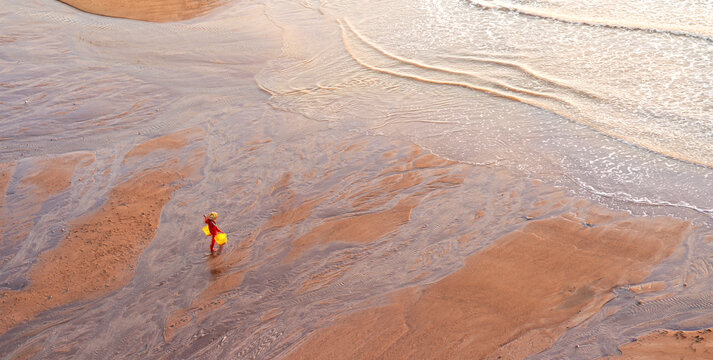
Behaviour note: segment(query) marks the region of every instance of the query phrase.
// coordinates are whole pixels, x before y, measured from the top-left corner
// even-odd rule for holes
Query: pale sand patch
[[[297,224],[305,219],[310,215],[313,208],[323,201],[323,198],[319,198],[307,201],[306,201],[299,205],[290,208],[288,203],[280,207],[280,212],[270,217],[266,225],[265,229],[281,227]]]
[[[205,130],[198,128],[191,128],[172,133],[167,135],[156,138],[137,145],[128,152],[124,158],[124,162],[131,158],[138,156],[145,156],[159,150],[173,150],[182,148],[188,144],[189,142],[205,135]]]
[[[572,216],[533,221],[520,230],[504,236],[488,248],[468,257],[463,268],[433,284],[396,293],[397,300],[380,307],[366,309],[339,317],[332,325],[317,330],[290,355],[290,359],[346,359],[369,358],[395,359],[426,358],[459,359],[488,358],[518,359],[547,348],[568,329],[594,314],[611,298],[614,287],[641,282],[653,266],[669,255],[690,231],[689,223],[669,218],[626,218],[595,227],[584,225]]]
[[[21,183],[26,186],[33,186],[32,192],[36,199],[36,203],[42,203],[48,198],[70,187],[73,174],[77,165],[85,162],[85,166],[94,161],[94,155],[87,153],[72,153],[51,158],[39,160],[34,163],[34,170],[22,179]]]
[[[83,11],[99,15],[156,22],[165,22],[185,20],[199,16],[225,3],[225,0],[143,0],[139,1],[133,0],[59,0],[62,2]]]

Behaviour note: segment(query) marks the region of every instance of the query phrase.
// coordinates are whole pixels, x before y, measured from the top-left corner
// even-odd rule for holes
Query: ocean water
[[[232,1],[204,17],[178,23],[157,24],[95,16],[49,0],[0,0],[0,162],[14,162],[18,170],[10,183],[6,203],[24,205],[18,183],[36,159],[80,150],[93,152],[98,175],[108,169],[111,177],[79,173],[95,182],[78,183],[36,214],[36,224],[63,224],[100,205],[110,186],[131,173],[122,168],[122,158],[136,143],[194,126],[206,130],[206,161],[203,180],[179,191],[166,207],[159,231],[137,265],[136,275],[124,289],[99,300],[50,311],[0,338],[0,350],[16,352],[46,341],[69,350],[64,357],[99,358],[110,351],[120,357],[217,357],[273,358],[282,354],[318,322],[368,298],[406,285],[431,283],[461,267],[463,258],[519,226],[524,214],[553,193],[530,183],[535,179],[566,193],[638,215],[672,215],[692,220],[697,230],[678,255],[655,270],[651,277],[671,284],[666,291],[672,302],[654,302],[637,312],[609,312],[632,305],[632,295],[623,291],[594,318],[569,332],[540,358],[571,358],[572,344],[591,343],[589,357],[614,354],[621,339],[638,336],[662,325],[694,328],[711,325],[705,320],[684,323],[712,311],[713,252],[703,238],[713,231],[713,4],[707,1],[665,1],[303,0]],[[342,211],[341,195],[362,190],[348,185],[378,180],[384,170],[372,159],[390,151],[391,140],[415,144],[437,155],[483,169],[459,197],[432,198],[395,239],[365,247],[328,249],[291,267],[281,262],[280,244]],[[256,238],[248,264],[212,270],[193,234],[201,228],[186,221],[214,205],[227,209],[224,225],[232,239]],[[220,312],[206,313],[167,344],[161,337],[166,316],[186,307],[221,273],[247,272],[243,285],[222,295],[227,305]],[[0,282],[3,290],[20,289],[38,254],[59,242],[37,225],[18,248],[1,247]],[[273,185],[292,172],[294,194],[301,200],[324,197],[331,201],[294,229],[264,230],[260,228],[281,205]],[[463,219],[480,206],[494,208],[481,227],[496,230],[460,251],[446,230],[466,231]],[[435,253],[429,276],[416,280],[395,264],[408,264],[426,250]],[[328,270],[342,275],[334,285],[302,294],[302,281]],[[358,147],[365,136],[374,139],[361,155],[332,151],[341,142]],[[262,324],[262,316],[278,308],[283,310],[278,326]],[[494,207],[492,200],[509,191],[518,196]],[[344,266],[340,257],[358,259]],[[449,226],[431,226],[434,218]],[[314,173],[330,175],[316,181]],[[577,210],[569,204],[561,212]]]
[[[288,46],[308,43],[318,49],[307,59],[285,55],[257,81],[275,95],[273,102],[313,117],[351,125],[352,121],[334,118],[334,114],[350,114],[371,132],[407,137],[441,154],[472,163],[506,163],[533,173],[558,173],[589,192],[649,204],[675,204],[709,213],[712,209],[710,167],[713,163],[713,22],[713,4],[706,2],[616,1],[438,1],[327,1],[311,4],[334,23],[323,30],[324,35],[310,34],[308,24],[284,22],[306,37],[287,40]],[[287,9],[275,5],[276,18],[290,16]]]
[[[189,125],[191,118],[206,119],[212,109],[202,110],[200,103],[225,103],[245,81],[246,70],[229,64],[238,56],[243,63],[251,61],[252,45],[245,37],[263,32],[266,39],[281,31],[281,51],[253,79],[259,87],[270,94],[273,107],[294,112],[339,128],[406,138],[447,157],[476,164],[506,164],[539,177],[550,175],[593,193],[641,203],[672,204],[709,213],[713,208],[710,167],[713,163],[713,30],[713,5],[706,2],[633,1],[629,2],[525,1],[381,1],[344,1],[265,2],[255,6],[276,28],[235,21],[236,3],[202,21],[161,25],[122,21],[72,13],[63,4],[7,2],[3,16],[6,23],[1,54],[4,64],[1,75],[8,88],[0,94],[3,110],[1,158],[6,161],[26,155],[82,149],[94,141],[158,133],[167,126]],[[98,117],[105,126],[114,125],[110,134],[85,119]],[[30,26],[37,27],[30,38],[14,42]],[[103,96],[89,96],[75,89],[90,88]]]

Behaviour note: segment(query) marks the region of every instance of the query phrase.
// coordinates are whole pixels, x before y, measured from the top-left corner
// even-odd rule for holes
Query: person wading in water
[[[208,229],[212,238],[210,249],[211,253],[215,253],[216,236],[219,233],[225,233],[218,228],[216,222],[218,215],[216,212],[212,212],[207,215],[209,216],[204,215],[204,222],[208,225]],[[225,243],[224,240],[222,243],[218,243],[220,251]]]

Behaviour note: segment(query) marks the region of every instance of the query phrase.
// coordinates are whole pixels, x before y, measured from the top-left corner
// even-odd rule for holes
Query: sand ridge
[[[174,132],[170,134],[146,141],[136,145],[125,155],[123,162],[125,163],[133,157],[146,156],[156,151],[163,150],[175,150],[180,149],[187,145],[192,140],[205,135],[205,132],[199,128],[190,128]]]
[[[185,20],[199,16],[223,4],[226,0],[152,0],[132,1],[120,0],[122,1],[104,0],[60,0],[61,2],[86,12],[106,16],[139,20],[155,22],[167,22]]]
[[[0,244],[4,245],[4,238],[3,234],[5,230],[5,224],[7,216],[7,211],[5,207],[5,201],[7,189],[9,183],[11,178],[14,171],[14,163],[0,163]],[[4,261],[0,260],[0,263]]]
[[[619,219],[613,222],[591,226],[572,216],[552,218],[530,222],[521,230],[506,235],[489,247],[470,256],[462,269],[433,284],[395,294],[387,305],[358,311],[342,316],[331,325],[316,331],[290,355],[289,359],[370,358],[396,359],[417,358],[444,358],[455,359],[488,358],[518,359],[545,349],[568,329],[595,314],[612,296],[611,289],[642,281],[652,266],[669,256],[691,229],[687,222],[666,218]]]
[[[336,241],[341,241],[355,243],[367,243],[378,239],[409,221],[411,211],[418,203],[418,198],[410,197],[400,201],[392,208],[386,211],[366,214],[326,222],[310,231],[293,242],[291,250],[286,257],[285,261],[293,261],[305,250],[316,245]]]
[[[635,340],[619,347],[622,354],[618,356],[607,357],[608,360],[652,360],[685,359],[689,360],[698,359],[709,359],[713,358],[713,329],[705,329],[696,331],[684,331],[664,330],[656,331]]]
[[[193,156],[183,160],[169,156],[161,166],[141,170],[134,173],[109,191],[106,202],[98,209],[70,222],[70,230],[57,247],[40,254],[38,263],[29,272],[29,285],[20,291],[2,291],[0,299],[0,313],[9,314],[0,319],[0,334],[21,323],[29,320],[41,312],[79,300],[90,300],[120,289],[132,278],[135,265],[142,251],[152,240],[156,232],[162,209],[171,198],[174,191],[185,184],[184,180],[196,174],[204,154],[199,150]]]
[[[0,163],[0,243],[2,240],[2,233],[5,216],[5,201],[7,189],[9,183],[11,178],[14,171],[14,164],[10,163]]]

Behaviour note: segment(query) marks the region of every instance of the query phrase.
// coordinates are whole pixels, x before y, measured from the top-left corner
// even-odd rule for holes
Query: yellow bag
[[[217,244],[222,246],[223,245],[227,242],[227,235],[224,233],[219,233],[215,236],[215,240]]]
[[[207,225],[203,227],[203,232],[204,232],[206,236],[210,236],[211,234],[209,230],[209,226]]]

